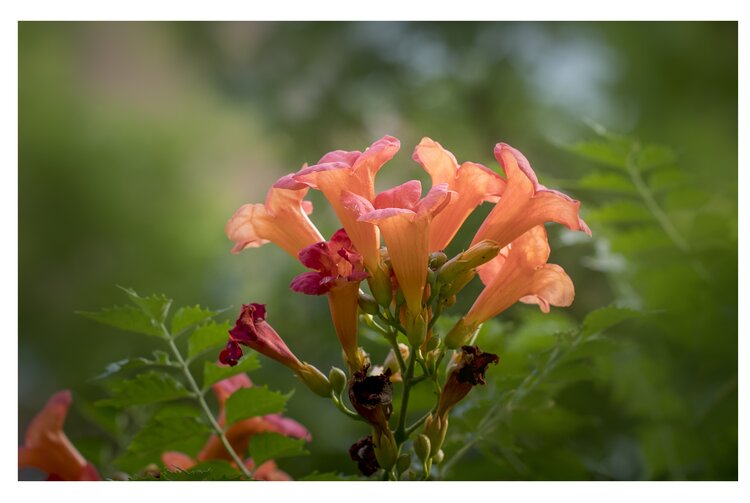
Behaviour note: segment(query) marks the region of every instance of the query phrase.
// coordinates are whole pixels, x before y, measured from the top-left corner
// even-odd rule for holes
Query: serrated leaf
[[[198,324],[215,316],[218,312],[203,308],[198,305],[193,306],[185,306],[178,309],[171,319],[171,331],[173,336],[178,334],[193,326]]]
[[[164,366],[171,367],[176,365],[169,359],[168,353],[158,350],[153,352],[154,358],[150,359],[143,357],[138,357],[120,360],[116,362],[111,363],[106,366],[104,371],[93,379],[102,379],[110,376],[116,373],[136,368],[140,368],[146,366]]]
[[[188,358],[192,359],[204,352],[210,349],[220,347],[226,344],[228,339],[228,332],[232,326],[227,322],[217,323],[211,322],[195,329],[188,340]]]
[[[644,170],[674,163],[676,156],[673,150],[665,146],[653,144],[648,144],[641,149],[637,156],[637,164],[641,170]]]
[[[584,158],[623,170],[627,168],[627,158],[630,150],[623,145],[611,141],[595,140],[578,142],[574,144],[565,146],[565,149]]]
[[[166,469],[160,472],[158,476],[151,474],[131,477],[130,480],[137,481],[235,481],[244,479],[243,475],[226,461],[222,460],[210,460],[202,462],[187,470],[170,470]]]
[[[265,386],[263,387],[241,388],[231,395],[226,402],[226,412],[227,424],[231,424],[243,419],[270,414],[280,413],[284,411],[286,403],[293,393],[293,391],[285,395],[279,392],[270,390]]]
[[[262,367],[255,353],[249,353],[240,360],[235,366],[231,366],[219,364],[212,361],[207,361],[204,363],[203,386],[203,390],[207,389],[213,384],[222,380],[244,372],[250,372]]]
[[[586,219],[593,222],[604,223],[637,223],[653,221],[653,217],[646,207],[636,202],[622,200],[603,205],[587,213]]]
[[[586,316],[583,322],[581,334],[584,338],[598,334],[617,324],[627,320],[637,318],[643,316],[641,312],[633,309],[611,306],[607,306],[593,311]]]
[[[153,294],[147,297],[139,296],[133,289],[117,286],[127,294],[130,300],[144,312],[150,319],[155,320],[157,324],[164,322],[172,302],[172,300],[163,295]]]
[[[173,400],[184,397],[189,396],[190,392],[178,381],[170,375],[162,372],[151,371],[140,374],[133,379],[120,381],[110,384],[109,387],[113,394],[112,398],[104,399],[95,404],[99,406],[110,406],[123,408],[135,405],[139,405]]]
[[[115,306],[111,308],[106,308],[96,312],[77,311],[76,313],[97,322],[127,331],[139,333],[154,336],[163,337],[164,335],[159,325],[154,323],[143,311],[136,307],[127,305],[128,306]]]
[[[305,448],[305,440],[290,437],[274,432],[265,432],[253,436],[248,447],[248,452],[257,467],[266,461],[286,457],[309,455],[309,452]]]
[[[626,177],[617,173],[603,173],[595,172],[587,175],[578,181],[577,185],[579,188],[592,189],[605,192],[611,192],[629,195],[636,195],[637,191],[630,180]]]
[[[132,472],[139,470],[151,463],[160,462],[162,453],[171,450],[188,453],[193,456],[203,445],[211,432],[210,427],[203,421],[201,412],[194,404],[180,403],[171,403],[158,410],[132,439],[126,451],[115,460],[115,464],[125,471]]]

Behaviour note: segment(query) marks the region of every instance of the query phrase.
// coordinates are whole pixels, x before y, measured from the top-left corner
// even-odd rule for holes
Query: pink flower
[[[359,221],[375,224],[379,227],[387,244],[392,266],[400,287],[404,294],[408,308],[411,313],[421,313],[423,292],[426,281],[430,233],[433,217],[445,208],[454,193],[448,189],[445,183],[434,186],[424,198],[420,199],[422,190],[420,181],[413,180],[378,194],[373,203],[359,195],[345,191],[342,199],[347,207],[358,216]]]
[[[353,193],[371,202],[374,198],[374,181],[377,171],[400,149],[400,143],[396,138],[385,136],[369,147],[365,152],[336,150],[323,156],[318,164],[304,168],[290,177],[279,180],[274,187],[298,189],[304,187],[311,187],[322,191],[334,210],[354,245],[363,258],[368,270],[372,272],[377,270],[379,265],[379,238],[378,229],[372,225],[358,220],[356,215],[351,213],[345,206],[341,195],[345,191]],[[323,241],[322,237],[315,242]]]
[[[559,223],[573,230],[580,230],[591,236],[591,230],[578,215],[580,203],[557,191],[548,189],[539,183],[528,161],[521,152],[504,143],[498,143],[495,148],[495,156],[506,175],[506,187],[499,201],[480,227],[472,241],[472,245],[485,239],[496,241],[502,248],[530,229],[549,221]]]
[[[543,312],[549,312],[549,306],[570,306],[574,298],[574,287],[571,280],[560,266],[547,263],[550,251],[546,233],[543,224],[535,227],[516,239],[502,250],[495,259],[479,267],[479,275],[485,286],[466,315],[462,317],[445,338],[446,345],[454,349],[463,345],[474,330],[483,322],[497,315],[518,301],[537,304]]]
[[[302,200],[309,189],[303,186],[293,189],[273,187],[269,190],[264,204],[247,204],[239,208],[226,224],[225,230],[228,237],[236,243],[231,252],[236,253],[247,248],[258,247],[271,241],[296,259],[299,250],[324,239],[307,216],[312,212],[312,203]],[[275,183],[281,183],[291,175],[287,175]]]
[[[458,231],[462,224],[475,208],[484,201],[497,202],[505,187],[505,180],[491,170],[479,164],[471,162],[463,162],[460,167],[452,153],[446,150],[437,142],[425,137],[415,149],[413,157],[430,174],[433,186],[443,183],[455,193],[445,209],[434,217],[430,232],[429,251],[431,252],[445,249]]]
[[[18,462],[19,468],[35,467],[48,473],[48,480],[83,481],[89,481],[100,480],[100,476],[94,466],[86,460],[72,444],[63,431],[63,427],[72,399],[70,390],[64,390],[57,393],[50,398],[45,407],[33,419],[27,430],[25,438],[25,446],[19,447],[18,456]]]
[[[357,344],[358,322],[358,299],[359,283],[370,275],[363,270],[362,258],[355,250],[344,229],[340,229],[332,237],[330,241],[317,243],[302,250],[299,255],[300,261],[306,266],[317,271],[300,274],[292,282],[290,286],[292,290],[310,295],[328,294],[329,306],[335,330],[350,366],[355,370],[359,369],[362,363]]]

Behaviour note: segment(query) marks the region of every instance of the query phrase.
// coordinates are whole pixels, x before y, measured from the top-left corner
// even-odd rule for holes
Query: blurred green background
[[[129,286],[141,293],[164,292],[180,305],[235,306],[251,301],[267,303],[270,321],[300,357],[324,369],[341,363],[325,299],[290,293],[288,283],[303,267],[271,245],[232,256],[222,227],[234,210],[246,202],[261,202],[272,181],[333,149],[361,150],[386,133],[401,139],[402,151],[377,177],[378,190],[413,178],[428,179],[409,156],[423,135],[438,140],[458,158],[496,167],[491,148],[502,140],[525,152],[543,183],[579,198],[595,237],[578,241],[558,226],[551,226],[552,262],[563,265],[577,286],[574,307],[541,317],[531,306],[514,306],[479,344],[500,352],[501,364],[489,371],[499,379],[474,394],[488,403],[502,384],[504,355],[578,322],[591,310],[614,302],[653,313],[614,332],[615,350],[592,358],[594,377],[575,382],[554,395],[556,406],[524,410],[487,434],[484,448],[472,448],[451,466],[450,479],[737,479],[737,23],[21,23],[19,27],[19,441],[30,419],[55,390],[73,388],[76,406],[65,428],[75,443],[110,476],[117,449],[86,404],[104,395],[92,379],[107,363],[156,349],[155,340],[102,327],[73,314],[125,302],[115,284]],[[665,175],[650,180],[659,202],[688,246],[680,250],[654,223],[636,222],[624,213],[593,214],[613,196],[598,186],[580,182],[601,168],[559,146],[595,136],[586,121],[674,149],[678,159]],[[297,478],[313,470],[356,472],[345,450],[366,431],[301,388],[290,402],[288,415],[306,424],[313,434],[312,456],[279,462]],[[287,391],[297,382],[274,362],[266,361],[253,380]],[[338,227],[321,194],[311,192],[315,221],[325,236]],[[486,205],[471,217],[449,250],[462,250],[489,209]],[[456,429],[445,447],[449,458],[462,445],[462,410],[457,410]],[[374,344],[375,360],[385,355],[385,347]],[[456,308],[470,305],[466,295]]]

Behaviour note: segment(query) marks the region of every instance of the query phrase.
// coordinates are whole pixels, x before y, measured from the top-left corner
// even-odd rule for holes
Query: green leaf
[[[104,399],[95,404],[99,406],[111,406],[123,408],[131,406],[173,400],[191,395],[189,391],[178,381],[173,377],[162,372],[152,371],[140,374],[133,379],[120,381],[108,385],[113,393],[112,398]]]
[[[630,319],[638,318],[643,316],[642,312],[632,309],[613,306],[607,306],[593,311],[586,316],[583,322],[581,334],[584,338],[600,333],[617,324]]]
[[[209,319],[218,314],[218,312],[203,308],[198,305],[181,307],[173,316],[171,322],[171,331],[174,336],[197,324]]]
[[[201,412],[194,404],[180,403],[170,403],[157,411],[131,440],[126,451],[115,460],[115,464],[122,469],[129,472],[137,471],[151,463],[160,463],[162,452],[173,450],[192,455],[197,453],[211,432],[211,428],[203,421]]]
[[[228,462],[224,460],[211,460],[202,462],[187,470],[175,470],[173,471],[166,469],[161,472],[158,477],[152,474],[131,477],[130,480],[139,481],[232,481],[243,480],[242,474]]]
[[[207,361],[204,363],[203,386],[204,390],[208,389],[212,384],[222,380],[244,372],[249,372],[258,369],[261,365],[255,353],[250,353],[245,356],[234,366],[218,364],[212,361]]]
[[[611,238],[611,244],[612,251],[625,255],[632,259],[634,255],[644,253],[653,253],[658,250],[671,249],[675,246],[661,228],[654,225],[643,225],[633,229],[621,230]]]
[[[653,144],[648,144],[643,147],[638,154],[636,162],[640,169],[644,170],[674,163],[676,159],[676,156],[673,150],[665,146]]]
[[[126,293],[131,301],[143,311],[147,316],[158,324],[164,322],[170,307],[172,300],[163,295],[154,294],[148,297],[139,296],[133,289],[117,286]]]
[[[217,348],[225,345],[228,339],[228,331],[233,327],[227,322],[218,323],[212,322],[195,329],[188,340],[188,358],[192,359],[199,355],[203,352],[213,348]]]
[[[127,305],[128,306],[117,306],[96,312],[77,311],[76,313],[83,316],[98,322],[124,330],[153,336],[164,337],[164,334],[158,324],[153,323],[151,319],[142,311],[135,307]]]
[[[314,471],[314,472],[303,477],[298,480],[301,481],[342,481],[359,480],[359,478],[355,476],[351,475],[344,475],[339,473],[333,472],[329,472],[319,473],[318,471]]]
[[[633,185],[629,178],[617,173],[603,173],[595,172],[587,175],[578,181],[577,185],[579,188],[592,189],[600,191],[611,192],[629,195],[636,195],[637,191]]]
[[[627,158],[630,150],[624,145],[610,141],[598,140],[591,140],[589,141],[582,141],[571,145],[565,146],[565,149],[581,157],[613,167],[625,170],[627,167]]]
[[[111,363],[106,366],[104,371],[93,379],[102,379],[114,374],[117,373],[135,368],[140,368],[146,366],[160,366],[173,367],[177,365],[169,359],[169,354],[163,351],[157,350],[153,352],[154,358],[150,359],[143,357],[138,357],[120,360],[116,362]]]
[[[253,436],[248,447],[248,451],[256,466],[259,466],[266,461],[286,457],[309,455],[309,452],[305,448],[305,440],[285,436],[275,432],[265,432]]]
[[[240,420],[252,417],[284,412],[287,400],[293,395],[293,391],[285,395],[275,391],[271,391],[265,386],[263,387],[241,388],[231,395],[226,403],[226,412],[227,424],[231,424]]]
[[[649,222],[653,221],[653,217],[646,207],[638,203],[631,201],[617,201],[603,205],[596,209],[589,211],[586,216],[587,220],[600,223],[630,223]]]

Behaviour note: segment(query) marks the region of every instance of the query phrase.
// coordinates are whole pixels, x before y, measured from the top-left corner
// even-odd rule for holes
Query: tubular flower
[[[433,186],[424,198],[420,199],[422,190],[420,181],[414,180],[380,193],[374,200],[374,204],[362,197],[350,192],[345,192],[342,198],[346,206],[359,215],[358,221],[374,223],[380,228],[387,245],[392,267],[411,313],[421,312],[422,297],[427,275],[427,267],[429,256],[429,238],[433,217],[442,211],[450,201],[453,194],[444,183]]]
[[[505,187],[505,180],[490,169],[474,162],[464,162],[459,166],[454,155],[432,139],[425,137],[415,149],[413,157],[431,176],[433,186],[443,183],[456,193],[444,211],[435,216],[430,232],[429,247],[430,252],[442,250],[447,247],[465,220],[478,205],[485,201],[497,202]]]
[[[310,434],[304,426],[289,418],[284,417],[279,414],[274,414],[261,417],[255,417],[243,420],[233,424],[226,430],[225,434],[235,452],[242,453],[247,451],[248,445],[254,435],[265,432],[275,432],[291,437],[311,440]],[[214,459],[233,460],[217,435],[213,433],[195,459],[181,452],[169,451],[162,454],[162,462],[167,469],[174,470],[188,470],[200,462]],[[226,423],[226,417],[225,408],[227,399],[238,389],[251,387],[252,383],[245,373],[223,380],[213,385],[213,389],[219,403],[220,410],[218,421],[220,426],[224,427]],[[264,463],[255,469],[252,477],[257,480],[291,480],[288,474],[278,469],[275,463],[271,460]],[[254,464],[251,458],[245,461],[247,467],[253,470]]]
[[[234,327],[229,331],[229,340],[225,348],[220,354],[219,359],[221,363],[235,366],[242,355],[241,344],[249,347],[289,368],[314,392],[324,397],[328,397],[331,391],[328,380],[318,369],[311,365],[300,361],[291,351],[276,331],[265,321],[266,313],[265,305],[252,303],[243,306]]]
[[[307,216],[312,213],[312,202],[302,200],[308,190],[304,185],[294,189],[273,187],[267,193],[265,204],[246,204],[239,208],[226,224],[225,231],[229,238],[236,243],[231,252],[237,253],[247,248],[259,247],[271,241],[296,259],[298,252],[303,248],[324,239]],[[275,183],[281,183],[291,175],[287,175]]]
[[[542,224],[531,229],[503,249],[495,258],[478,269],[480,277],[485,286],[466,315],[460,319],[446,337],[445,342],[448,347],[455,348],[460,347],[474,330],[483,322],[497,315],[518,301],[538,304],[543,313],[549,312],[549,305],[564,307],[572,304],[574,297],[574,287],[572,281],[560,266],[547,263],[550,251],[546,232]]]
[[[48,475],[48,480],[77,481],[95,481],[101,479],[95,467],[85,459],[73,445],[63,431],[63,427],[67,413],[72,402],[70,390],[63,390],[53,395],[42,410],[33,419],[26,432],[25,445],[18,449],[18,469],[32,467],[45,471]]]
[[[350,365],[354,370],[360,369],[362,363],[357,350],[358,312],[358,299],[359,283],[370,275],[363,268],[362,258],[355,250],[344,229],[340,229],[332,236],[330,241],[317,243],[307,247],[299,252],[299,260],[306,266],[317,271],[304,273],[294,278],[290,286],[292,290],[310,295],[328,294],[329,306],[335,330]]]
[[[379,270],[379,236],[378,229],[372,225],[358,220],[357,215],[350,212],[342,201],[342,193],[346,191],[356,194],[369,201],[375,199],[374,178],[379,169],[396,154],[400,147],[400,141],[390,136],[384,136],[363,152],[337,150],[323,156],[318,164],[304,168],[291,176],[278,181],[274,187],[298,189],[304,187],[310,187],[320,190],[330,203],[354,245],[362,256],[367,267],[371,272]]]
[[[504,143],[497,143],[494,153],[506,176],[506,187],[500,200],[487,217],[473,238],[472,245],[484,239],[496,241],[500,247],[504,247],[533,227],[544,224],[549,221],[564,225],[572,230],[580,230],[591,236],[591,231],[583,220],[578,216],[579,202],[558,191],[548,189],[540,184],[528,161],[521,152]]]

